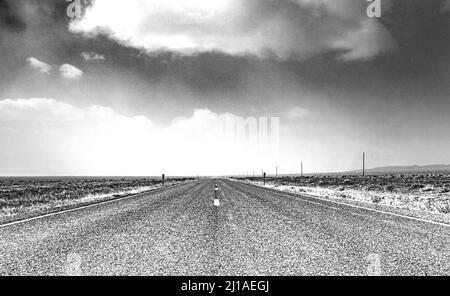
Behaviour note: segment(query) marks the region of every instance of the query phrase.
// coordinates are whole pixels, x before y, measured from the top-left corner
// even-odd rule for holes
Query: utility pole
[[[278,167],[276,165],[276,179],[278,176]]]
[[[165,174],[162,174],[162,187],[165,187]]]
[[[266,174],[264,171],[263,176],[263,180],[264,184],[263,182],[264,186],[266,183]]]
[[[303,177],[303,162],[301,162],[301,177]]]
[[[365,177],[365,154],[363,151],[363,163],[362,176]]]

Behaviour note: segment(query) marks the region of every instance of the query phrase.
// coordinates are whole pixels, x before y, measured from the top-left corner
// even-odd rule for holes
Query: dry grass
[[[158,179],[152,178],[61,178],[0,178],[0,221],[9,220],[21,214],[31,215],[50,211],[54,209],[81,204],[85,204],[117,197],[144,192],[160,187],[162,182]],[[167,184],[173,184],[190,180],[185,178],[167,180]]]
[[[368,176],[364,178],[360,176],[322,176],[294,177],[267,178],[267,186],[283,190],[301,193],[302,192],[315,195],[332,198],[344,199],[373,204],[383,205],[417,211],[444,214],[450,214],[450,174],[430,174],[410,175],[406,174],[390,175],[380,175]],[[261,178],[246,178],[241,180],[262,184]]]

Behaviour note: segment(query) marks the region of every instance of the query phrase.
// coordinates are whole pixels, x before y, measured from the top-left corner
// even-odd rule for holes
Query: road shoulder
[[[168,189],[188,184],[189,182],[184,183],[179,183],[167,186],[163,188],[162,187],[156,188],[135,194],[129,194],[96,199],[86,201],[82,199],[76,200],[72,200],[66,203],[45,204],[41,206],[39,206],[24,208],[13,215],[0,215],[0,228],[11,225],[55,215],[62,214],[68,212],[75,211],[103,204],[110,203],[137,197],[148,194],[156,193]]]
[[[432,223],[436,223],[450,228],[450,214],[443,214],[424,212],[415,211],[408,209],[384,205],[380,205],[362,202],[354,200],[348,200],[348,199],[323,196],[318,196],[304,193],[293,190],[280,189],[279,187],[267,187],[262,184],[239,180],[233,179],[228,179],[231,181],[241,183],[275,192],[286,194],[290,196],[299,197],[305,196],[313,199],[346,205],[352,207],[360,208],[372,211],[384,213],[407,218],[411,218],[415,220],[419,220],[429,221]]]

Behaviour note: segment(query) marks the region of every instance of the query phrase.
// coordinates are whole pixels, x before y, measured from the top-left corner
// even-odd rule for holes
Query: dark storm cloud
[[[187,55],[200,52],[217,51],[235,56],[249,54],[264,58],[273,57],[281,59],[304,59],[325,52],[337,50],[341,51],[340,59],[348,61],[368,60],[395,49],[395,42],[383,26],[375,19],[368,19],[366,12],[367,3],[357,0],[322,0],[318,1],[302,0],[250,0],[246,1],[230,0],[213,2],[189,1],[173,1],[155,0],[151,2],[139,0],[128,1],[126,6],[120,1],[112,1],[98,0],[86,13],[84,17],[71,23],[71,30],[93,36],[100,32],[106,32],[114,39],[134,47],[147,49],[152,52],[166,49]],[[121,22],[122,18],[128,18],[128,22]]]
[[[281,61],[276,58],[261,59],[253,56],[236,56],[214,51],[199,53],[189,56],[167,51],[150,52],[118,42],[103,33],[91,38],[68,31],[68,24],[70,20],[66,14],[67,2],[54,0],[34,1],[19,0],[6,2],[2,0],[2,32],[11,26],[15,29],[0,40],[0,48],[4,54],[0,58],[2,65],[2,96],[14,94],[10,84],[27,73],[26,59],[32,56],[51,65],[73,64],[86,73],[85,84],[79,86],[80,93],[93,88],[100,89],[105,81],[123,82],[135,91],[137,99],[143,105],[157,91],[173,91],[178,88],[181,93],[191,92],[201,100],[223,100],[221,93],[230,94],[228,100],[234,101],[245,100],[250,97],[249,92],[256,96],[270,98],[271,90],[278,91],[282,88],[308,87],[332,94],[341,91],[344,95],[354,90],[379,92],[390,91],[402,85],[414,88],[419,84],[407,85],[411,81],[421,81],[420,85],[428,84],[444,88],[443,84],[448,78],[450,28],[448,14],[441,11],[445,1],[397,0],[385,11],[380,21],[386,28],[397,44],[396,49],[371,60],[360,60],[349,63],[338,59],[348,51],[338,49],[314,55],[306,60],[290,59]],[[350,0],[348,6],[334,6],[334,17],[323,18],[327,13],[324,7],[317,5],[312,8],[295,4],[288,1],[250,2],[246,4],[254,17],[248,18],[241,25],[250,30],[258,26],[255,22],[262,19],[273,18],[274,11],[283,11],[282,15],[288,18],[279,22],[297,23],[301,33],[318,44],[325,27],[354,28],[363,18],[360,7]],[[56,95],[66,87],[53,77],[37,77],[30,75],[30,79],[35,82],[21,87],[30,94],[41,88],[43,83],[52,85],[46,95]],[[81,52],[97,52],[107,59],[98,63],[89,63],[81,57]],[[319,22],[321,15],[324,23],[319,26],[313,25]],[[348,17],[357,12],[358,17]],[[68,89],[68,93],[77,91]]]
[[[150,55],[139,49],[128,47],[100,34],[95,38],[89,38],[69,32],[68,27],[69,18],[66,13],[67,1],[33,1],[15,1],[14,9],[11,5],[8,14],[29,24],[18,31],[4,33],[0,40],[1,62],[0,75],[0,97],[28,97],[32,96],[53,97],[84,97],[85,93],[98,94],[89,99],[101,104],[105,97],[104,92],[99,90],[105,89],[105,83],[112,84],[123,91],[127,89],[135,95],[128,95],[129,99],[134,99],[136,105],[146,105],[145,101],[157,92],[177,92],[172,96],[181,97],[176,93],[186,94],[186,89],[192,91],[192,97],[206,92],[227,91],[240,88],[242,82],[241,76],[255,59],[237,58],[219,53],[206,53],[188,57],[169,52],[158,52]],[[48,64],[57,66],[67,63],[74,65],[86,73],[84,81],[70,87],[56,75],[50,76],[34,75],[35,71],[30,71],[27,60],[32,57]],[[82,57],[81,52],[96,52],[105,56],[106,60],[95,63],[88,62]],[[175,85],[179,86],[180,90],[173,90]],[[2,31],[8,28],[1,26]],[[156,91],[154,85],[159,85]]]
[[[448,81],[450,77],[450,22],[449,13],[442,13],[441,8],[445,1],[435,0],[428,1],[412,0],[398,0],[393,2],[392,7],[382,15],[381,21],[389,31],[398,44],[396,50],[370,61],[347,63],[336,61],[334,52],[316,56],[304,61],[290,61],[279,63],[278,67],[285,70],[292,76],[317,89],[327,90],[332,94],[340,91],[357,90],[368,93],[383,94],[378,98],[392,100],[385,93],[394,93],[400,91],[415,94],[418,90],[422,93],[439,92],[443,95],[448,92]]]
[[[17,1],[5,0],[0,0],[0,25],[3,29],[17,31],[23,31],[26,27],[26,23],[19,14],[16,5]]]
[[[399,44],[399,47],[395,54],[389,59],[393,72],[397,69],[404,70],[403,74],[414,75],[435,68],[437,64],[448,61],[450,49],[450,19],[448,14],[441,12],[441,7],[445,1],[440,1],[401,0],[394,1],[392,10],[383,19],[383,21]]]

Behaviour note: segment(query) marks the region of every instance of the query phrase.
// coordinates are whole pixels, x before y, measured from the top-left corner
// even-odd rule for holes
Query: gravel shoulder
[[[0,208],[0,225],[50,214],[73,209],[110,201],[118,200],[132,196],[153,192],[153,191],[164,190],[159,184],[155,186],[150,186],[123,191],[112,194],[92,195],[88,195],[84,197],[75,199],[55,200],[47,200],[41,203],[10,207],[6,207]],[[179,185],[184,183],[178,182],[173,182],[166,185],[166,188]]]
[[[437,211],[430,211],[428,206],[420,206],[426,203],[426,198],[420,200],[399,194],[395,197],[397,201],[402,199],[402,202],[393,202],[389,203],[383,202],[374,202],[374,200],[379,200],[380,196],[385,196],[380,192],[373,192],[354,189],[347,189],[343,190],[330,188],[310,187],[291,185],[282,185],[272,181],[268,182],[264,185],[262,181],[236,180],[237,181],[269,189],[301,195],[309,195],[351,205],[361,206],[366,208],[390,212],[396,214],[404,215],[417,218],[429,220],[450,225],[450,213],[444,213]],[[448,199],[440,201],[443,203],[450,203]]]

